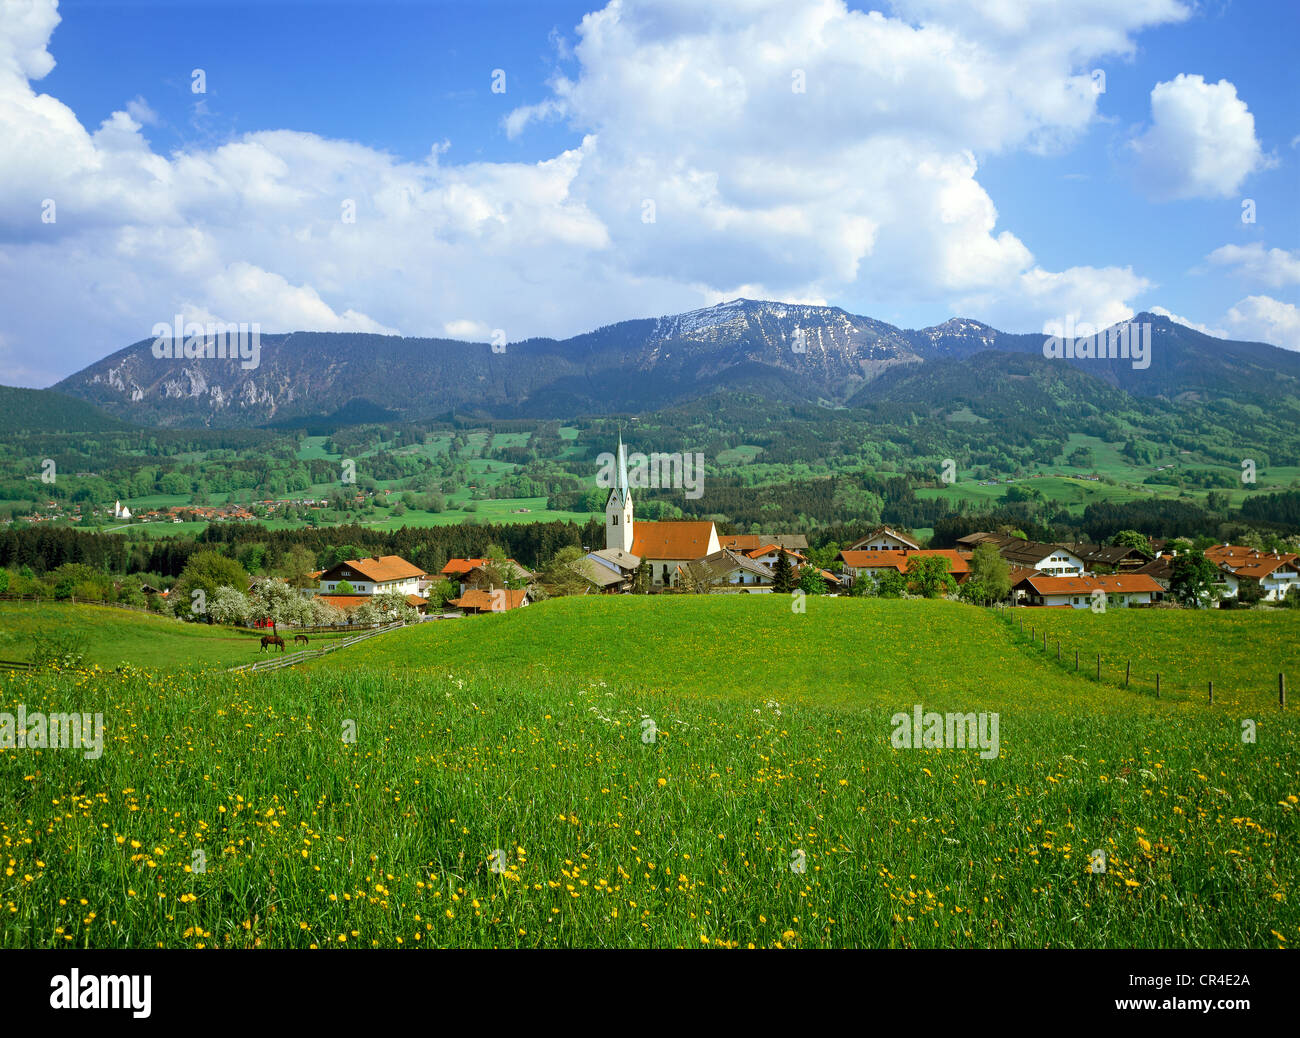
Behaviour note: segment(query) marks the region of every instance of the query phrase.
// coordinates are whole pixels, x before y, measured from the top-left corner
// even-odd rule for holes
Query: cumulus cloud
[[[1101,325],[1125,317],[1149,281],[1127,267],[1044,269],[1014,230],[1000,226],[996,206],[978,179],[980,154],[1067,147],[1098,115],[1090,71],[1095,62],[1132,55],[1136,31],[1188,16],[1179,0],[1051,0],[1029,5],[1002,0],[897,0],[892,13],[850,11],[841,0],[616,0],[584,17],[572,40],[554,44],[566,69],[552,78],[550,96],[506,115],[505,132],[516,138],[541,121],[563,119],[581,140],[545,161],[448,164],[443,143],[414,163],[353,143],[287,129],[251,133],[169,155],[155,153],[142,133],[155,119],[144,97],[126,101],[97,128],[87,129],[64,103],[31,87],[53,64],[46,46],[58,17],[50,0],[21,0],[0,26],[0,370],[14,372],[34,342],[54,340],[46,362],[51,380],[139,337],[183,306],[275,330],[348,328],[434,335],[503,328],[511,339],[570,334],[626,317],[685,310],[738,294],[833,302],[868,313],[873,304],[942,306],[1016,329],[1069,315]],[[57,222],[41,222],[40,203],[57,202]]]
[[[1136,158],[1136,176],[1141,187],[1152,198],[1159,201],[1224,198],[1236,194],[1247,175],[1272,164],[1256,139],[1254,117],[1229,80],[1208,84],[1201,75],[1180,74],[1171,81],[1157,83],[1151,92],[1151,124],[1143,134],[1129,141]]]
[[[1211,264],[1226,267],[1233,273],[1267,287],[1280,288],[1292,284],[1300,284],[1300,251],[1291,251],[1278,248],[1266,249],[1263,243],[1256,242],[1245,246],[1227,244],[1211,252],[1206,258]]]
[[[1293,350],[1300,350],[1300,307],[1262,295],[1248,296],[1229,309],[1225,319],[1235,338],[1265,342]]]

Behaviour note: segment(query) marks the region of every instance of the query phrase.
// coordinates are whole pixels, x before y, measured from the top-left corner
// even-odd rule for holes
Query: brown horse
[[[277,634],[262,635],[261,642],[261,651],[265,651],[268,645],[274,646],[278,646],[281,652],[285,652],[285,643],[283,638]]]
[[[304,634],[297,634],[294,638],[295,645],[301,643],[305,645],[309,644],[309,638]]]

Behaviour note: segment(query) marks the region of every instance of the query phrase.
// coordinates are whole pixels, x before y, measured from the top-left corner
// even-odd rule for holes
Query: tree
[[[874,597],[877,593],[877,585],[875,579],[864,572],[860,572],[854,579],[850,589],[850,595],[854,597]]]
[[[964,599],[986,605],[1006,598],[1010,592],[1009,565],[992,544],[984,543],[976,547],[970,562],[970,575],[960,589]]]
[[[787,594],[795,589],[796,584],[792,566],[788,556],[785,551],[779,551],[774,566],[774,573],[773,592],[779,594]]]
[[[405,595],[397,591],[389,591],[373,595],[353,612],[357,622],[362,624],[385,623],[400,619],[408,623],[418,622],[419,611],[407,603]]]
[[[638,565],[633,577],[632,592],[638,594],[649,594],[652,586],[652,573],[649,561],[643,558]]]
[[[214,598],[219,588],[224,587],[239,589],[248,587],[248,575],[239,563],[214,551],[200,551],[190,557],[169,596],[169,600],[173,605],[176,615],[191,618],[197,601],[207,602]],[[194,591],[203,591],[202,598],[195,600]]]
[[[1171,570],[1170,592],[1182,604],[1198,608],[1209,604],[1215,597],[1214,583],[1218,575],[1217,567],[1198,550],[1192,550],[1175,557]]]
[[[1129,529],[1117,532],[1111,539],[1111,545],[1135,548],[1148,557],[1153,556],[1148,538],[1138,531]]]
[[[544,567],[539,575],[538,582],[548,596],[568,596],[584,594],[592,590],[593,582],[584,575],[588,567],[598,565],[587,560],[581,548],[575,545],[567,545],[560,548]]]
[[[342,595],[356,594],[354,586],[345,580],[340,580],[335,587],[335,594]]]
[[[927,556],[913,555],[908,558],[906,587],[909,592],[933,599],[941,594],[951,594],[956,588],[955,581],[950,572],[949,560],[943,556]]]
[[[807,594],[814,595],[826,594],[827,589],[826,580],[815,566],[806,565],[800,569],[798,586]]]
[[[900,572],[895,569],[885,570],[876,583],[876,590],[879,597],[884,598],[900,598],[907,589],[907,578]]]
[[[255,581],[249,595],[253,619],[269,618],[276,624],[309,625],[312,619],[312,611],[307,599],[299,592],[283,581],[275,578],[266,578]]]
[[[315,557],[304,545],[294,545],[282,554],[275,569],[275,575],[284,577],[292,587],[301,589],[313,586],[315,582],[311,575],[316,570]]]
[[[209,599],[207,605],[208,614],[214,623],[223,624],[247,625],[251,618],[252,607],[247,596],[240,590],[230,587],[220,587]]]

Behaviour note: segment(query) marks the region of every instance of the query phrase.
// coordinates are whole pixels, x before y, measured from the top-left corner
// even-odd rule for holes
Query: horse
[[[301,643],[305,645],[309,644],[309,638],[304,634],[297,634],[294,638],[294,643],[296,644]]]
[[[263,635],[261,641],[261,651],[265,651],[268,645],[273,645],[278,646],[282,654],[285,650],[285,643],[283,638],[277,634]]]

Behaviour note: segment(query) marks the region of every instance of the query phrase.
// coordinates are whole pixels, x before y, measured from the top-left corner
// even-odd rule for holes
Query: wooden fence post
[[[1078,673],[1080,667],[1079,656],[1079,652],[1076,648],[1075,655],[1075,669]]]
[[[1061,651],[1060,642],[1058,638],[1056,649],[1056,657],[1059,662],[1061,655]]]
[[[1213,682],[1212,680],[1208,682],[1209,702],[1212,705],[1214,702],[1214,689]]]
[[[1279,672],[1279,700],[1280,708],[1285,709],[1286,705],[1286,695],[1285,676],[1284,672]]]
[[[1101,668],[1100,653],[1098,653],[1096,658],[1097,662],[1097,680],[1100,681],[1100,672]]]
[[[1125,683],[1124,687],[1127,689],[1129,686],[1131,671],[1131,661],[1126,661],[1126,672]]]
[[[1155,692],[1156,698],[1160,698],[1160,676],[1158,672],[1156,674]]]

